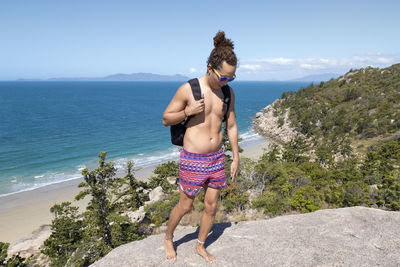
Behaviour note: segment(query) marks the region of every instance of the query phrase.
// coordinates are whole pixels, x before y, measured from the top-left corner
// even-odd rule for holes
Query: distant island
[[[103,77],[61,77],[45,79],[41,79],[31,78],[32,79],[21,78],[14,81],[187,81],[191,78],[189,77],[178,74],[172,75],[163,75],[150,73],[146,73],[140,72],[141,73],[122,74],[122,73],[110,75]],[[318,83],[322,81],[328,81],[333,78],[336,78],[340,76],[339,74],[329,73],[325,73],[323,74],[319,74],[306,76],[288,80],[279,80],[282,81],[309,82]]]
[[[172,75],[164,75],[149,73],[145,73],[139,72],[141,73],[123,74],[115,74],[103,77],[62,77],[58,78],[40,79],[18,79],[15,81],[186,81],[191,78],[178,74]]]

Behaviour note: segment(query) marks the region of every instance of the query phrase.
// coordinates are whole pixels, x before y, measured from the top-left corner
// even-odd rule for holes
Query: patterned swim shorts
[[[179,180],[179,189],[190,196],[197,196],[204,187],[205,186],[218,189],[227,188],[225,173],[225,156],[222,148],[216,152],[204,154],[193,153],[189,152],[182,148],[180,155]]]

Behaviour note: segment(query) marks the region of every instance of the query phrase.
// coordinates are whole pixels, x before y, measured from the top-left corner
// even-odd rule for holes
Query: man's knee
[[[204,209],[207,214],[214,216],[216,213],[217,207],[217,203],[216,201],[214,202],[207,201],[203,204],[205,204],[205,209]]]
[[[189,212],[191,210],[192,204],[187,204],[181,203],[179,202],[177,206],[178,206],[178,207],[181,212],[181,213],[185,214]]]

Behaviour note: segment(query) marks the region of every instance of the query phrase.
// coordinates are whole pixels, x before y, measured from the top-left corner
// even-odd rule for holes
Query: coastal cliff
[[[281,102],[281,99],[276,99],[272,104],[265,107],[262,111],[257,113],[253,119],[253,128],[256,133],[276,143],[281,145],[288,142],[299,134],[290,124],[288,117],[290,110],[287,110],[283,115],[279,116],[274,116],[274,109],[273,107]]]
[[[281,216],[266,220],[248,221],[233,223],[220,223],[214,225],[206,242],[207,249],[216,256],[217,260],[215,266],[379,266],[397,266],[400,261],[400,230],[398,226],[400,222],[400,212],[386,211],[358,206],[358,207],[319,210],[312,213]],[[164,257],[162,235],[154,235],[145,239],[120,246],[98,261],[90,266],[167,266],[171,264]],[[194,248],[199,228],[189,227],[187,229],[176,231],[174,245],[177,251],[177,261],[173,266],[207,266],[201,257],[194,253]]]

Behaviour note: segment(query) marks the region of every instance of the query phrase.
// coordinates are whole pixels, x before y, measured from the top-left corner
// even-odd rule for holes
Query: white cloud
[[[261,65],[257,64],[242,64],[244,65],[240,65],[239,68],[240,69],[249,70],[256,71],[257,69],[261,69],[262,67]]]
[[[301,68],[306,69],[321,69],[324,67],[321,65],[313,64],[305,63],[301,63],[300,66]]]
[[[341,58],[285,58],[281,57],[275,58],[265,58],[246,60],[242,60],[238,70],[238,77],[242,77],[244,79],[258,79],[262,80],[275,79],[290,79],[310,75],[327,73],[344,74],[349,70],[363,68],[368,66],[377,67],[386,67],[400,62],[400,54],[383,54],[377,53],[375,54],[359,55]]]
[[[293,59],[287,58],[283,58],[281,57],[279,58],[262,59],[256,60],[257,61],[273,64],[282,65],[289,65],[294,63],[296,61]]]
[[[197,72],[197,69],[192,67],[191,67],[189,71],[191,72],[189,73],[193,73]]]

